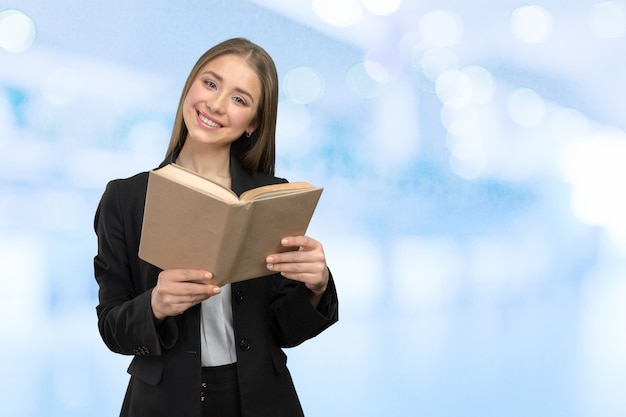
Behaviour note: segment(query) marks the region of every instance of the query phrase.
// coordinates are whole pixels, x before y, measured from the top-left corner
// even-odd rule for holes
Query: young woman
[[[185,269],[161,270],[139,259],[138,254],[148,174],[144,172],[127,179],[111,181],[106,187],[95,216],[95,228],[98,239],[98,252],[94,260],[96,279],[99,285],[98,326],[105,344],[114,352],[134,356],[128,371],[131,376],[120,416],[163,417],[238,416],[302,416],[302,410],[289,373],[283,348],[297,345],[318,334],[338,320],[338,302],[335,287],[320,243],[308,236],[286,236],[281,243],[300,250],[269,255],[266,260],[271,275],[220,287],[211,283],[211,272]],[[263,49],[247,40],[238,38],[220,43],[206,52],[191,70],[182,93],[168,150],[161,166],[174,162],[228,187],[238,194],[255,187],[286,181],[274,176],[275,136],[278,96],[278,80],[274,62]]]

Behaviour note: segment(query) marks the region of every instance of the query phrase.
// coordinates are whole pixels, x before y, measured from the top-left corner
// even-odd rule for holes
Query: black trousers
[[[241,417],[241,413],[236,363],[232,364],[213,367],[202,367],[202,392],[201,396],[203,417]]]

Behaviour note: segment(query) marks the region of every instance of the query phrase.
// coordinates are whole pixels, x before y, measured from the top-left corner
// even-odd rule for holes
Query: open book
[[[207,270],[214,274],[213,280],[219,285],[272,274],[266,267],[265,257],[270,254],[296,249],[283,247],[280,243],[282,237],[304,235],[311,219],[323,189],[304,182],[284,183],[264,186],[246,191],[239,197],[229,189],[176,164],[171,164],[150,172],[139,252],[140,258],[162,269],[181,268]]]

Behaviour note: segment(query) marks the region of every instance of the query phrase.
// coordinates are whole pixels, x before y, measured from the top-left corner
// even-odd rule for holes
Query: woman
[[[145,171],[127,179],[111,181],[107,186],[94,218],[99,249],[94,261],[96,279],[99,285],[98,326],[105,344],[114,352],[134,356],[128,371],[131,376],[120,416],[275,416],[299,416],[303,415],[286,363],[286,356],[281,348],[295,346],[315,336],[338,320],[337,296],[321,244],[308,236],[286,236],[281,243],[300,250],[269,255],[266,260],[271,275],[220,287],[211,283],[211,272],[185,269],[161,270],[137,258],[148,175]],[[239,194],[251,188],[285,181],[274,176],[275,135],[278,95],[278,79],[274,63],[263,49],[247,40],[238,38],[218,44],[203,55],[193,68],[183,89],[166,158],[161,166],[174,162],[222,184]]]

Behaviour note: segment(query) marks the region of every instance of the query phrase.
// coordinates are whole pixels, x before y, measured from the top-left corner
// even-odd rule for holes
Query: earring
[[[253,132],[250,132],[246,131],[246,133],[245,133],[247,138],[250,138]]]

